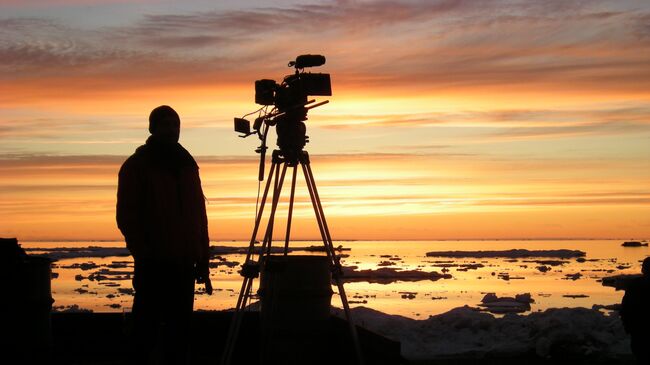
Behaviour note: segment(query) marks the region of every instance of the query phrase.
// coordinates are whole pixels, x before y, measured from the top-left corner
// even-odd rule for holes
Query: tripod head
[[[241,133],[240,137],[244,138],[256,134],[261,141],[261,145],[255,151],[261,154],[259,181],[263,181],[265,153],[267,149],[266,140],[269,128],[275,126],[277,134],[277,145],[285,157],[294,161],[310,139],[306,134],[306,126],[307,114],[309,110],[328,103],[328,101],[317,102],[313,99],[309,100],[308,96],[332,96],[330,75],[325,73],[307,73],[304,68],[321,66],[326,62],[325,57],[321,55],[300,55],[295,60],[288,63],[288,67],[295,67],[295,72],[284,77],[283,81],[279,84],[269,79],[255,80],[255,102],[263,107],[240,118],[234,118],[235,131]],[[254,121],[252,131],[250,121],[244,118],[257,113],[258,115]]]

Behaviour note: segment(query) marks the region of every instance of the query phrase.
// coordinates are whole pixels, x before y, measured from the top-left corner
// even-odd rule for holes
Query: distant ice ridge
[[[129,250],[125,247],[107,247],[90,246],[86,247],[56,247],[24,248],[30,254],[42,255],[52,259],[91,258],[118,257],[123,257],[130,256]],[[210,246],[210,255],[246,254],[248,251],[248,246],[244,247],[218,246]],[[304,247],[290,247],[287,252],[302,251],[306,251],[311,252],[325,250],[323,246],[308,246]],[[280,253],[284,252],[284,247],[275,246],[270,249],[271,253]],[[334,248],[335,252],[349,251],[350,249],[339,246]],[[254,247],[256,253],[262,248],[259,245]]]
[[[129,256],[130,254],[127,248],[111,247],[104,247],[90,246],[88,247],[65,247],[43,248],[25,248],[25,250],[29,255],[37,253],[55,260],[77,258],[93,258],[116,257],[122,257]]]
[[[540,257],[567,258],[572,258],[583,257],[587,254],[583,251],[566,249],[548,250],[538,250],[516,249],[510,249],[512,250],[492,251],[438,251],[428,252],[425,256],[434,257],[444,257],[467,258],[517,258]]]
[[[630,356],[629,340],[623,329],[620,318],[616,314],[608,315],[595,310],[582,308],[557,308],[525,315],[508,314],[501,318],[464,306],[420,321],[400,316],[387,314],[364,307],[357,307],[352,310],[354,319],[357,324],[377,333],[401,342],[403,356],[410,360],[426,360],[450,358],[477,358],[521,356],[535,355],[546,358],[574,356],[604,359]]]

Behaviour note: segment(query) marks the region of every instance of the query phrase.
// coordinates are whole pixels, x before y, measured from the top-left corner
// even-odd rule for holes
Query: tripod
[[[225,347],[220,363],[230,365],[233,352],[247,302],[251,295],[253,280],[258,277],[260,272],[271,253],[274,220],[288,166],[292,168],[291,188],[284,248],[284,256],[288,255],[297,172],[299,164],[302,169],[304,175],[326,254],[329,262],[333,278],[338,288],[358,361],[359,364],[364,364],[356,328],[353,323],[347,299],[341,278],[342,270],[339,257],[335,255],[331,237],[324,214],[312,172],[308,152],[301,150],[296,152],[286,153],[280,150],[273,150],[272,161],[259,210],[257,214],[251,239],[241,273],[244,278],[239,295],[233,318],[231,322]],[[262,246],[256,250],[254,244],[260,225],[269,190],[273,181],[273,189],[271,210]]]

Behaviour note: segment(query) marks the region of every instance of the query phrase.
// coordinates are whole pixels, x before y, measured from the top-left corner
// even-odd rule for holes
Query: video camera
[[[301,151],[308,141],[306,134],[306,126],[304,122],[307,118],[308,110],[327,103],[328,101],[313,104],[316,100],[309,100],[308,96],[332,96],[330,75],[326,73],[309,73],[304,71],[305,68],[322,66],[326,60],[323,55],[299,55],[295,61],[288,62],[288,67],[295,67],[295,73],[284,77],[283,81],[279,84],[273,80],[263,79],[255,81],[255,103],[264,106],[259,109],[240,118],[234,118],[234,128],[236,132],[242,133],[242,139],[256,133],[263,144],[255,151],[263,155],[266,150],[266,136],[269,126],[277,126],[276,131],[278,136],[277,145],[285,156],[291,158]],[[252,132],[250,122],[243,118],[256,113],[260,115],[254,120]],[[271,111],[267,109],[272,106]]]

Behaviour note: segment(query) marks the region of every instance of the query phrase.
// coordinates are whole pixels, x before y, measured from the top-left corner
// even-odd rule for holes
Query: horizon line
[[[571,241],[586,240],[590,241],[607,240],[622,240],[645,241],[649,240],[650,238],[646,237],[636,238],[608,237],[609,238],[586,237],[571,238],[569,237],[545,238],[537,238],[533,237],[531,238],[446,238],[442,239],[438,238],[422,239],[332,239],[332,242],[354,242],[363,241],[386,242],[394,241],[399,242],[412,242],[435,241]],[[27,239],[22,241],[18,238],[18,242],[95,242],[126,242],[122,239]],[[226,239],[212,240],[208,242],[250,242],[250,239]],[[293,242],[322,242],[322,239],[294,239]],[[284,239],[274,239],[273,242],[279,242],[284,241]],[[16,237],[7,237],[11,239]]]

